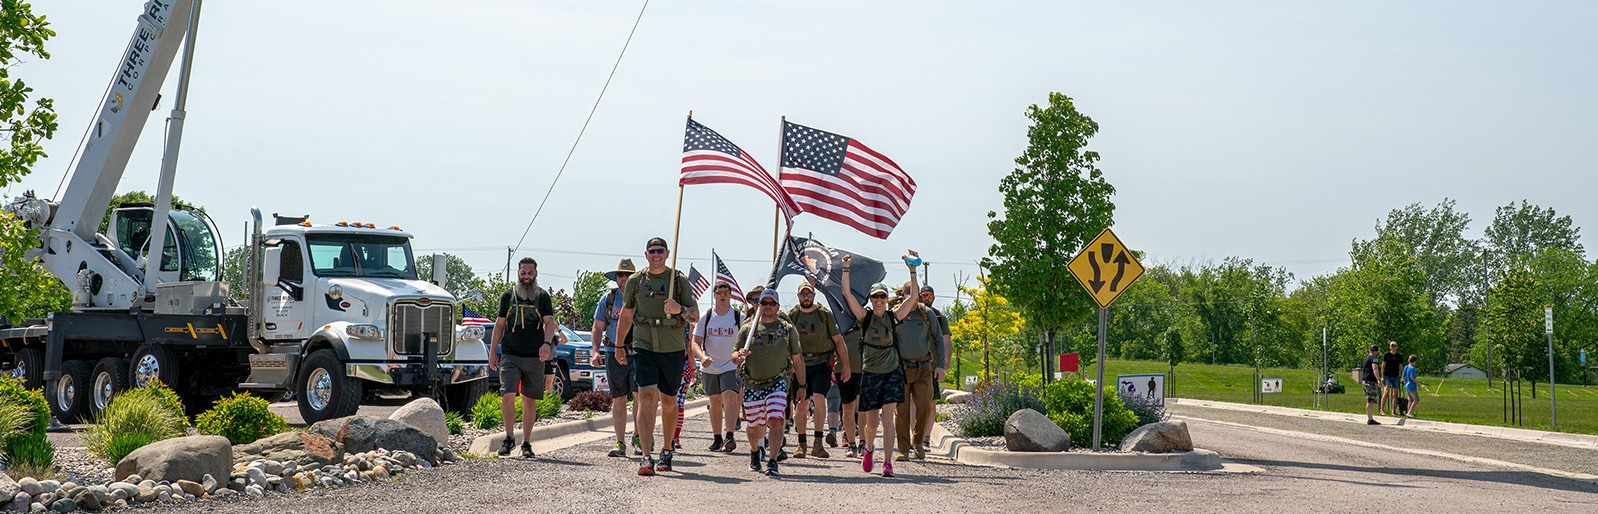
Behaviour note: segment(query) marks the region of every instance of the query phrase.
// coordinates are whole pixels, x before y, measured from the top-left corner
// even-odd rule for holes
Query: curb
[[[534,427],[532,433],[534,439],[540,441],[552,439],[602,429],[611,430],[612,417],[611,413],[591,418],[564,422]],[[480,455],[492,453],[496,444],[503,439],[502,435],[496,432],[479,437],[473,441],[469,448],[468,453]],[[709,397],[703,397],[696,400],[685,402],[684,410],[692,409],[708,405]],[[514,435],[517,445],[522,442],[521,430],[515,430]]]
[[[1384,425],[1499,438],[1587,449],[1598,449],[1598,436],[1515,428],[1380,416],[1375,417]],[[1220,409],[1312,418],[1363,424],[1365,420],[1361,414],[1332,411],[1321,411],[1286,407],[1244,404],[1206,400],[1171,398],[1167,400],[1178,404]]]
[[[1253,472],[1254,468],[1225,465],[1217,452],[1196,448],[1190,452],[1163,454],[1134,453],[1054,452],[1033,453],[986,450],[973,447],[962,438],[954,436],[939,424],[935,422],[931,439],[935,442],[931,455],[953,460],[965,465],[1061,470],[1137,471],[1156,472]]]

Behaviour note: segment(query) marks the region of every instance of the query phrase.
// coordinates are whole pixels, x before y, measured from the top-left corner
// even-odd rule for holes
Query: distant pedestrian
[[[614,358],[617,351],[625,352],[628,344],[616,340],[619,316],[623,307],[621,289],[636,270],[631,259],[621,259],[616,270],[605,273],[606,278],[614,281],[618,285],[602,295],[596,307],[593,317],[590,365],[596,368],[604,367],[612,401],[612,424],[615,434],[616,442],[608,455],[612,457],[626,457],[625,435],[629,416],[627,412],[628,401],[636,390],[631,361]],[[633,441],[634,451],[641,456],[642,451],[635,436]]]
[[[779,463],[775,453],[766,458],[766,448],[780,447],[788,398],[787,371],[798,381],[797,392],[805,394],[807,387],[798,331],[788,322],[779,318],[779,295],[774,289],[762,291],[758,305],[758,318],[742,326],[736,337],[738,348],[731,359],[739,365],[739,375],[745,386],[743,402],[746,415],[747,437],[751,447],[750,470],[760,472],[762,459],[766,461],[765,475],[776,477],[780,476]]]
[[[1404,363],[1403,356],[1398,351],[1398,343],[1394,341],[1389,341],[1389,351],[1383,355],[1381,369],[1383,394],[1379,411],[1384,415],[1402,416],[1398,404],[1398,399],[1402,393],[1401,374]]]
[[[518,264],[518,279],[514,286],[502,295],[488,354],[491,368],[499,371],[501,380],[502,414],[506,434],[497,453],[507,457],[515,444],[514,430],[516,398],[519,392],[526,407],[523,411],[521,456],[528,459],[535,456],[531,446],[531,433],[537,418],[536,400],[543,398],[545,362],[552,358],[557,327],[549,294],[537,284],[537,262],[531,258],[522,258]]]
[[[1368,355],[1362,361],[1358,374],[1366,396],[1367,425],[1380,425],[1381,423],[1375,420],[1373,416],[1374,411],[1381,401],[1382,394],[1379,382],[1381,359],[1377,354],[1379,347],[1371,344],[1368,351]]]
[[[685,274],[664,265],[670,253],[665,239],[657,237],[646,242],[647,268],[629,278],[623,293],[624,308],[619,316],[618,337],[625,341],[632,334],[631,354],[638,391],[638,416],[635,429],[640,436],[644,454],[638,473],[642,476],[652,476],[658,471],[672,471],[674,452],[670,447],[675,429],[677,414],[673,400],[682,384],[681,376],[685,366],[687,329],[698,317],[694,296]],[[653,455],[655,419],[658,408],[659,412],[661,452],[658,464]]]
[[[1410,418],[1414,418],[1414,412],[1419,400],[1419,395],[1418,372],[1414,365],[1419,361],[1417,355],[1410,355],[1407,360],[1408,364],[1403,369],[1402,374],[1405,390],[1408,396],[1409,400],[1408,408],[1404,415]]]

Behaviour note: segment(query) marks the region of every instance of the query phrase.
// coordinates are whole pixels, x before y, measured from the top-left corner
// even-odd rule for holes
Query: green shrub
[[[471,410],[471,422],[473,427],[480,429],[491,429],[503,427],[503,422],[501,410],[504,401],[498,392],[490,392],[480,396]],[[517,395],[516,400],[515,419],[521,419],[523,409],[521,397]]]
[[[44,434],[49,425],[51,414],[42,390],[38,389],[30,390],[23,388],[21,382],[10,377],[0,375],[0,402],[24,406],[26,410],[31,411],[33,415],[31,419],[23,428],[23,433],[30,434]]]
[[[455,412],[447,412],[445,416],[447,429],[450,435],[460,435],[464,433],[465,422],[461,415]]]
[[[199,433],[209,435],[222,435],[235,445],[253,442],[261,438],[288,431],[289,427],[283,417],[270,411],[269,404],[265,399],[240,393],[236,393],[230,396],[219,399],[211,409],[196,416],[196,428]]]
[[[114,396],[105,409],[95,416],[94,422],[84,434],[85,445],[89,452],[107,460],[114,465],[130,452],[143,445],[183,435],[188,431],[180,402],[175,407],[155,388],[136,388]]]
[[[22,424],[20,433],[0,438],[0,448],[6,472],[14,478],[33,476],[41,479],[57,475],[54,464],[55,449],[46,436],[45,432],[49,425],[50,413],[47,402],[41,389],[28,390],[22,387],[21,382],[0,375],[0,403],[15,405],[32,414],[27,422]]]
[[[154,379],[145,386],[132,389],[119,394],[145,395],[154,397],[159,402],[168,410],[174,413],[187,425],[188,421],[184,405],[178,394],[158,379]]]
[[[1043,402],[1049,418],[1070,434],[1072,445],[1078,447],[1090,447],[1092,443],[1092,429],[1094,398],[1094,389],[1092,384],[1077,378],[1068,378],[1051,382],[1043,388]],[[1138,425],[1138,415],[1128,409],[1113,387],[1104,387],[1103,418],[1101,429],[1101,442],[1115,445]]]
[[[563,405],[563,399],[558,395],[553,392],[546,392],[543,398],[536,401],[537,415],[540,418],[551,418],[558,415]]]

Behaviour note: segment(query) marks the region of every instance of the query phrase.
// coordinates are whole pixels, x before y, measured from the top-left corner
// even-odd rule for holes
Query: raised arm
[[[865,309],[854,296],[851,286],[850,269],[852,262],[853,254],[845,254],[842,258],[844,265],[842,269],[842,277],[843,295],[851,312],[857,320],[864,320],[866,313]]]
[[[915,268],[916,267],[907,265],[910,274],[909,289],[905,299],[898,307],[895,312],[896,319],[902,321],[913,311],[916,305],[919,305],[919,299],[915,296],[920,289]]]

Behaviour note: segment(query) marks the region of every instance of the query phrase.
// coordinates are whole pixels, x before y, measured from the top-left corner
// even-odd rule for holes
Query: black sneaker
[[[523,442],[521,446],[521,457],[526,459],[530,459],[535,458],[535,454],[529,442]]]
[[[766,476],[773,477],[780,477],[781,475],[779,468],[778,460],[770,460],[767,464],[767,468],[765,471]]]
[[[715,435],[712,444],[707,450],[713,452],[721,452],[724,443],[721,435]]]
[[[513,447],[515,446],[515,439],[512,437],[507,437],[502,440],[501,445],[497,452],[497,456],[504,457],[509,456]]]
[[[653,457],[645,456],[642,460],[640,469],[638,470],[637,475],[642,476],[654,476],[656,471],[656,463]]]
[[[1373,419],[1369,419],[1367,422],[1368,425],[1380,425],[1383,424]]]
[[[658,471],[667,472],[672,470],[672,459],[674,455],[674,451],[670,450],[663,450],[657,468]]]
[[[789,458],[788,452],[784,449],[780,449],[774,462],[784,461]]]
[[[829,431],[825,437],[825,441],[828,446],[835,448],[839,447],[836,435],[836,431]]]
[[[727,432],[725,439],[725,444],[722,450],[727,453],[731,453],[737,448],[736,440],[734,437],[732,432]]]
[[[753,472],[762,472],[761,459],[761,452],[757,450],[758,451],[751,451],[749,467],[749,470]]]

